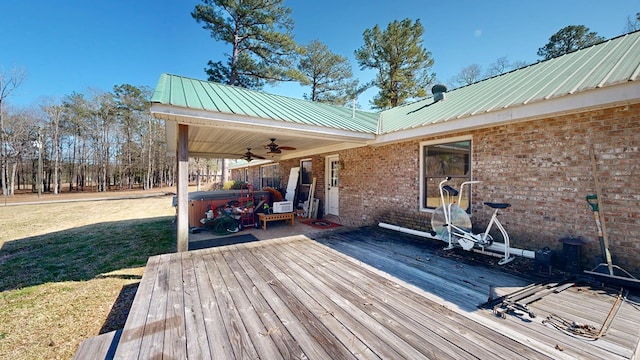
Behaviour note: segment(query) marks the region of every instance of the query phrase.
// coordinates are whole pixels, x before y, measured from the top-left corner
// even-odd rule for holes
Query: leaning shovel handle
[[[592,208],[592,211],[597,212],[599,211],[599,208],[596,194],[591,194],[586,196],[586,200]]]

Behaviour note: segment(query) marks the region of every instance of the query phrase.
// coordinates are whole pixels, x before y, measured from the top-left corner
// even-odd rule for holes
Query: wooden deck
[[[430,250],[415,243],[399,241],[395,232],[361,231],[326,233],[315,241],[301,235],[271,240],[158,256],[150,258],[115,353],[115,359],[241,359],[422,359],[575,359],[627,359],[636,357],[639,336],[640,310],[627,303],[623,304],[606,337],[593,341],[585,341],[565,334],[536,320],[526,321],[517,317],[500,318],[477,306],[487,300],[489,285],[494,285],[501,295],[526,285],[527,281],[493,268],[478,268],[447,258],[439,257]],[[539,300],[535,310],[542,314],[552,311],[573,319],[601,323],[614,299],[607,294],[586,289],[571,289]]]

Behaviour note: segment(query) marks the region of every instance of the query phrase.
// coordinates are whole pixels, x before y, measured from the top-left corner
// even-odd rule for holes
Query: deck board
[[[344,359],[355,358],[357,351],[353,351],[348,348],[340,341],[342,333],[338,331],[339,327],[333,319],[332,310],[327,311],[315,300],[307,296],[306,289],[302,288],[292,279],[291,274],[281,267],[286,264],[276,263],[273,258],[266,255],[269,249],[264,248],[265,251],[261,251],[256,258],[273,270],[276,280],[271,283],[273,289],[287,305],[293,314],[300,322],[306,333],[312,334],[313,339],[320,345],[330,358],[337,359],[335,358]],[[301,275],[296,273],[296,278]]]
[[[169,261],[168,283],[165,319],[165,335],[163,341],[163,355],[168,358],[175,359],[186,358],[186,341],[185,312],[183,280],[183,262],[181,257],[173,256]]]
[[[132,358],[136,357],[140,350],[140,346],[144,333],[144,327],[151,302],[151,298],[150,294],[153,290],[158,269],[160,268],[160,256],[150,257],[147,263],[143,277],[147,281],[141,281],[136,294],[145,294],[140,296],[136,296],[132,304],[132,309],[137,310],[134,312],[130,312],[127,318],[125,325],[117,350],[116,355],[120,358]]]
[[[410,358],[420,354],[409,348],[406,348],[404,340],[386,329],[381,327],[370,319],[367,315],[333,289],[325,286],[318,276],[303,268],[286,258],[276,257],[277,264],[285,268],[280,270],[287,273],[296,274],[295,283],[290,277],[289,287],[297,289],[296,293],[302,298],[307,299],[307,304],[311,304],[315,301],[319,302],[317,313],[323,323],[331,323],[331,327],[338,336],[338,340],[345,344],[357,339],[360,349],[353,352],[357,354],[367,354],[371,352],[382,358]],[[270,257],[281,255],[284,249],[280,248],[278,254],[270,252]],[[263,260],[267,261],[276,266],[271,259],[263,255]],[[347,334],[341,334],[342,330],[350,330]]]
[[[340,273],[335,272],[334,275],[358,288],[360,293],[368,293],[370,303],[394,304],[392,318],[402,320],[403,323],[425,327],[429,326],[428,331],[435,334],[418,337],[418,341],[436,336],[441,336],[451,343],[445,344],[450,347],[454,344],[463,349],[474,349],[470,357],[491,358],[526,359],[542,357],[539,353],[534,352],[512,340],[489,331],[486,327],[466,319],[435,303],[416,296],[411,292],[385,280],[381,277],[374,277],[374,281],[369,281],[370,276],[365,275],[357,265],[345,262],[347,271]],[[311,255],[316,262],[327,264],[327,259],[333,255],[325,249],[320,253]],[[432,323],[441,325],[436,327],[431,327]],[[426,308],[430,311],[415,311]],[[487,338],[488,333],[495,336]],[[455,357],[461,357],[458,351]],[[326,268],[331,269],[330,263]]]
[[[185,327],[192,330],[186,335],[186,352],[193,358],[209,359],[213,358],[210,350],[209,341],[205,325],[203,308],[200,304],[200,294],[203,290],[198,286],[196,274],[196,270],[193,259],[193,252],[185,252],[182,257],[183,265],[183,272],[184,290],[185,322]]]
[[[225,282],[226,287],[230,290],[229,292],[233,306],[237,310],[238,320],[244,326],[247,338],[242,341],[253,344],[256,355],[260,354],[261,357],[272,358],[278,358],[281,354],[271,337],[267,335],[270,329],[264,325],[258,314],[260,307],[254,307],[252,303],[256,303],[255,298],[260,295],[251,291],[251,288],[244,288],[237,279],[246,277],[243,273],[236,273],[232,271],[229,262],[235,263],[235,260],[229,252],[224,253],[218,253],[214,255],[214,260],[218,266],[221,275]],[[254,302],[249,298],[254,298]]]
[[[572,289],[546,297],[535,303],[540,318],[529,321],[512,316],[502,319],[477,306],[487,300],[489,285],[496,286],[501,295],[526,285],[528,280],[500,271],[493,267],[479,268],[441,256],[427,247],[375,232],[338,232],[312,240],[304,236],[298,236],[150,257],[114,358],[131,358],[238,359],[242,358],[297,359],[560,359],[583,358],[630,359],[637,352],[639,311],[628,304],[623,305],[607,336],[592,343],[568,336],[541,322],[541,318],[554,309],[572,318],[599,323],[604,319],[614,299],[610,294]],[[585,301],[584,307],[574,305]],[[585,313],[571,312],[577,308]]]
[[[253,267],[247,261],[246,256],[249,255],[247,249],[237,249],[238,251],[225,253],[224,255],[230,267],[237,276],[237,280],[246,292],[250,292],[253,296],[249,297],[252,306],[260,318],[265,330],[261,335],[270,337],[279,351],[282,358],[298,358],[302,355],[302,350],[291,335],[275,312],[274,312],[265,296],[264,292],[259,291],[257,283],[265,282]]]
[[[610,330],[613,335],[594,342],[569,336],[547,325],[543,325],[542,320],[549,314],[540,306],[551,303],[551,309],[560,298],[570,304],[570,311],[575,317],[586,316],[605,319],[611,305],[603,305],[604,301],[614,301],[601,290],[580,291],[572,289],[548,296],[530,305],[535,313],[539,315],[536,319],[520,318],[510,316],[504,320],[497,318],[488,311],[475,311],[461,303],[465,297],[452,298],[445,292],[431,291],[432,284],[423,284],[420,279],[409,279],[402,266],[393,267],[393,261],[404,263],[405,259],[423,255],[424,247],[415,245],[415,239],[407,241],[415,248],[408,247],[409,253],[405,252],[405,243],[400,239],[400,245],[394,244],[390,247],[385,241],[389,237],[397,238],[401,236],[367,232],[357,232],[338,235],[317,239],[322,243],[347,254],[358,262],[362,262],[379,270],[383,270],[382,274],[392,274],[426,291],[425,296],[464,314],[468,317],[486,325],[553,358],[620,359],[627,359],[637,355],[637,345],[640,338],[640,328],[635,324],[640,323],[640,311],[625,303],[619,314],[614,321]],[[467,274],[456,270],[458,262],[454,259],[437,259],[439,265],[451,271],[443,278],[455,283],[465,282]],[[509,274],[498,274],[500,267],[486,269],[475,269],[483,279],[500,279],[496,284],[505,284],[524,279],[508,280]],[[481,293],[482,287],[472,287],[468,291],[475,289]],[[626,333],[619,337],[614,335],[619,331]],[[381,236],[384,241],[379,241],[376,236]],[[388,258],[381,263],[380,257]],[[433,269],[425,269],[427,273]],[[426,263],[425,268],[431,266]],[[622,311],[626,307],[628,311]]]
[[[116,330],[110,332],[101,334],[84,340],[80,345],[72,360],[97,359],[112,359],[122,333],[122,330]]]
[[[214,288],[214,281],[208,271],[206,263],[212,261],[212,258],[208,256],[210,254],[193,255],[195,272],[203,318],[195,320],[204,323],[206,331],[211,358],[216,359],[230,359],[234,358],[233,350],[231,344],[228,333],[224,329],[224,324]]]
[[[224,276],[225,275],[221,269],[224,265],[222,259],[222,255],[218,252],[213,252],[205,258],[209,260],[205,263],[212,282],[214,286],[216,301],[220,310],[222,322],[227,333],[235,358],[243,359],[246,358],[259,358],[257,350],[255,348],[254,343],[249,336],[248,331],[233,298],[241,289],[235,287],[231,279]]]
[[[355,291],[353,284],[324,267],[309,261],[307,257],[295,257],[299,252],[292,253],[285,251],[280,251],[278,255],[280,260],[292,267],[292,271],[307,278],[311,277],[320,280],[316,287],[325,289],[333,302],[342,307],[350,314],[357,314],[360,321],[360,326],[373,329],[378,329],[386,335],[379,344],[383,346],[390,344],[395,345],[403,358],[414,358],[427,354],[439,359],[470,359],[475,357],[470,354],[459,351],[452,343],[434,333],[427,328],[417,323],[410,317],[406,316],[384,302],[373,299],[369,291]],[[315,270],[314,275],[304,270],[307,268]],[[458,342],[463,342],[464,339],[457,338]],[[410,354],[407,349],[414,352]],[[375,347],[375,342],[371,342]]]
[[[145,359],[164,355],[164,335],[172,330],[166,328],[167,321],[166,314],[169,284],[169,273],[172,265],[180,264],[177,262],[170,262],[172,256],[169,254],[160,255],[159,264],[150,297],[149,306],[147,312],[147,317],[143,325],[142,336],[140,347],[139,357]]]

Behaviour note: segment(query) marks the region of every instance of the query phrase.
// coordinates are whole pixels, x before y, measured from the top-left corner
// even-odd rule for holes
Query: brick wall
[[[500,218],[511,236],[513,246],[533,250],[547,246],[559,252],[562,248],[561,237],[579,237],[593,242],[582,247],[584,268],[594,267],[600,260],[600,251],[593,214],[584,197],[595,192],[589,148],[594,146],[598,165],[598,176],[602,188],[603,206],[614,262],[629,271],[640,275],[640,198],[640,183],[637,178],[640,168],[640,104],[612,108],[455,134],[450,136],[472,135],[472,165],[473,179],[484,182],[474,186],[472,222],[485,227],[491,214],[489,208],[483,205],[483,201],[508,202],[513,206],[503,211]],[[374,224],[381,221],[414,229],[425,230],[430,228],[430,214],[419,211],[419,142],[437,138],[425,138],[420,140],[378,147],[361,148],[340,154],[347,167],[341,172],[340,209],[341,219],[348,225]]]
[[[562,245],[558,240],[564,237],[580,237],[594,242],[582,247],[584,267],[591,267],[599,262],[600,252],[593,214],[585,199],[585,195],[596,193],[589,150],[592,145],[597,158],[598,176],[601,185],[603,208],[614,262],[636,273],[640,273],[640,263],[636,260],[640,255],[640,188],[636,174],[640,168],[640,105],[618,107],[487,129],[473,133],[473,166],[475,178],[485,182],[476,189],[474,203],[479,219],[488,220],[488,214],[480,207],[483,201],[504,200],[513,204],[501,218],[517,246],[535,249],[546,246],[559,251]]]
[[[419,142],[464,135],[472,135],[472,165],[473,179],[483,181],[473,187],[473,225],[486,226],[492,211],[482,203],[486,201],[509,202],[513,207],[501,211],[500,221],[504,224],[512,238],[512,246],[532,250],[548,247],[558,252],[562,249],[561,237],[579,237],[592,242],[582,247],[583,268],[588,269],[600,262],[600,251],[593,214],[584,197],[595,192],[589,149],[592,145],[597,156],[598,174],[602,189],[604,213],[614,262],[640,277],[640,206],[640,182],[637,175],[640,171],[640,104],[636,104],[483,129],[376,147],[363,147],[338,152],[344,167],[340,172],[340,220],[344,225],[353,226],[373,225],[383,222],[426,231],[430,229],[430,213],[419,211],[419,178]],[[312,175],[317,178],[316,195],[324,203],[324,158],[330,153],[313,156]],[[286,188],[290,167],[299,165],[299,159],[280,161],[282,184]]]

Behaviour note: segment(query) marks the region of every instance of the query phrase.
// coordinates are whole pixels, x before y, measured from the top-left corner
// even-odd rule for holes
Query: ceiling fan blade
[[[279,146],[278,149],[283,150],[296,150],[296,148],[295,147],[287,146]]]
[[[252,153],[251,150],[251,148],[247,148],[247,153],[246,151],[243,155],[242,153],[242,158],[248,162],[251,162],[254,158],[265,159],[262,157]]]

